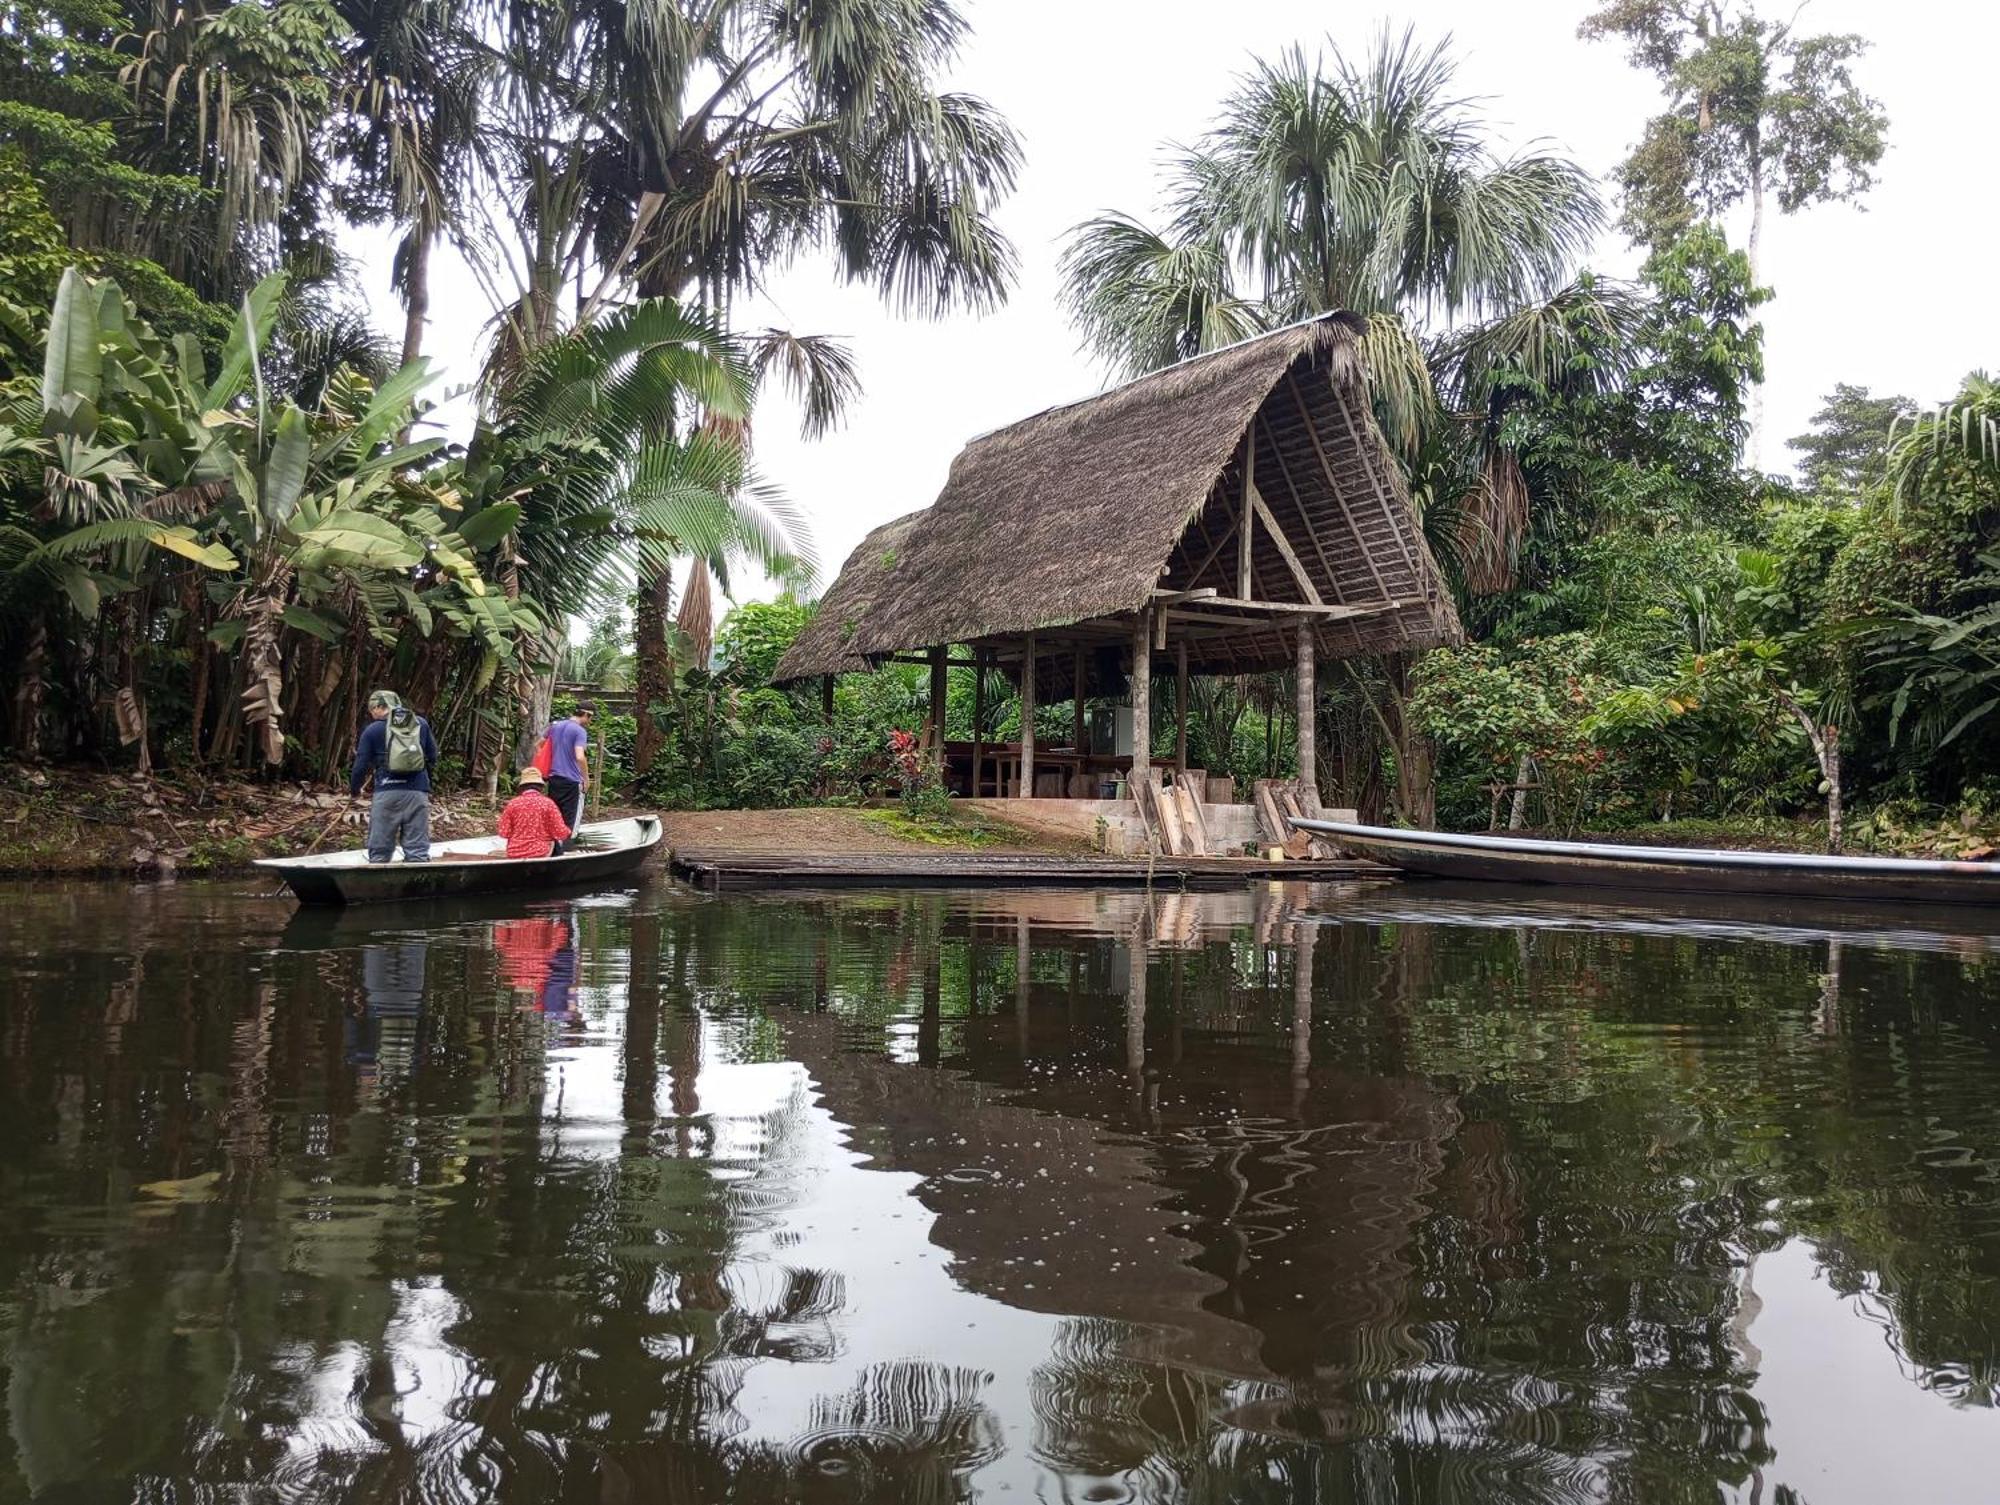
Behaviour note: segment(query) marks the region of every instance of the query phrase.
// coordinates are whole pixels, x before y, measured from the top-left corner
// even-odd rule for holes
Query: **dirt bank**
[[[1080,844],[1061,841],[982,814],[978,822],[928,826],[912,825],[893,809],[813,808],[660,813],[670,849],[766,853],[770,852],[845,855],[896,854],[918,849],[931,851],[976,850],[992,853],[1042,854],[1081,850]]]
[[[243,873],[255,859],[361,845],[365,812],[338,791],[291,782],[269,784],[174,777],[144,778],[76,769],[0,769],[0,878],[224,876]],[[975,824],[912,825],[895,810],[809,809],[662,813],[668,846],[753,851],[891,853],[919,849],[1046,853],[1069,848],[989,818]],[[433,834],[439,840],[492,833],[497,812],[478,794],[442,794],[433,803]],[[591,817],[637,813],[613,806]]]
[[[0,774],[0,878],[172,876],[237,874],[258,858],[360,845],[364,827],[339,820],[344,810],[366,815],[340,792],[293,783],[260,784],[107,774],[78,770],[10,769]],[[433,833],[439,839],[489,833],[495,816],[481,797],[459,794],[440,798],[433,804]]]

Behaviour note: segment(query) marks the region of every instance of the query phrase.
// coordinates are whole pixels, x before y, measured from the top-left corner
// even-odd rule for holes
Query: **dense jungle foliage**
[[[889,734],[924,721],[923,670],[902,665],[841,681],[829,725],[816,687],[770,683],[818,580],[805,511],[758,481],[747,439],[761,386],[782,383],[822,430],[860,390],[851,352],[818,336],[732,328],[735,301],[781,265],[812,255],[915,315],[992,305],[1011,287],[1015,254],[991,220],[1021,163],[1014,135],[991,107],[941,84],[967,28],[950,0],[724,8],[705,30],[693,0],[209,0],[38,0],[0,5],[0,645],[14,671],[5,718],[13,758],[324,777],[340,762],[366,689],[391,682],[434,716],[455,779],[491,783],[550,712],[558,680],[630,692],[607,742],[635,797],[688,806],[860,799],[894,784]],[[1456,85],[1449,49],[1386,33],[1362,56],[1293,51],[1251,65],[1203,138],[1169,158],[1164,226],[1113,213],[1076,227],[1062,258],[1067,312],[1112,374],[1132,374],[1331,307],[1363,311],[1380,428],[1400,460],[1474,642],[1429,655],[1323,666],[1317,735],[1328,802],[1418,823],[1560,829],[1827,821],[1829,838],[1978,848],[2000,797],[1991,779],[2000,701],[2000,388],[1975,372],[1955,392],[1877,395],[1863,370],[1835,372],[1788,480],[1756,466],[1766,269],[1754,262],[1762,217],[1867,192],[1888,122],[1851,76],[1863,39],[1805,36],[1742,5],[1623,0],[1582,18],[1584,36],[1626,42],[1664,100],[1616,184],[1617,225],[1649,253],[1632,283],[1589,270],[1613,214],[1589,173],[1543,147],[1507,154]],[[442,245],[473,267],[494,308],[470,441],[446,445],[425,417],[438,393],[423,352],[431,264]],[[1196,683],[1189,708],[1190,761],[1244,779],[1289,771],[1294,696],[1284,675]],[[377,331],[346,237],[368,225],[393,232],[401,339]],[[786,594],[718,613],[713,592],[746,568],[774,573]],[[1014,736],[1019,705],[997,677],[985,696],[988,738]],[[972,735],[970,676],[953,671],[947,735]],[[1720,221],[1741,200],[1751,211],[1749,244],[1733,248]],[[1172,694],[1155,692],[1155,745],[1171,745]],[[1071,708],[1047,705],[1040,735],[1066,741]]]

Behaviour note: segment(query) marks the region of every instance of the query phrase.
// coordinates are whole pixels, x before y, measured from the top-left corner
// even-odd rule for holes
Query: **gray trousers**
[[[367,843],[367,859],[372,864],[392,861],[396,847],[401,844],[406,862],[428,862],[430,854],[429,796],[426,792],[408,789],[378,789],[372,794]]]

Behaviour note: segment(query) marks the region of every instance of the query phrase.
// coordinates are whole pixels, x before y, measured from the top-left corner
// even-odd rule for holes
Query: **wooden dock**
[[[1251,879],[1314,882],[1384,879],[1398,876],[1394,868],[1362,860],[1273,860],[1244,857],[1180,857],[1132,858],[963,852],[825,854],[685,848],[671,852],[673,874],[704,888],[864,886],[1119,886],[1181,889],[1233,887]]]

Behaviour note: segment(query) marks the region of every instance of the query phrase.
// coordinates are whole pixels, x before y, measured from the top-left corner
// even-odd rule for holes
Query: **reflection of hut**
[[[1180,1219],[1163,1204],[1168,1196],[1144,1150],[1087,1117],[1051,1115],[1021,1103],[998,1100],[981,1083],[955,1071],[918,1070],[851,1049],[836,1018],[820,1016],[788,1019],[787,1048],[817,1082],[830,1113],[855,1127],[852,1144],[886,1166],[926,1177],[918,1196],[937,1217],[931,1237],[953,1255],[953,1275],[968,1288],[1031,1310],[1102,1317],[1133,1326],[1135,1348],[1247,1371],[1255,1367],[1254,1333],[1203,1309],[1219,1286],[1195,1268],[1200,1249],[1174,1232]]]
[[[829,676],[908,656],[931,665],[933,724],[941,722],[947,667],[997,667],[1022,686],[1027,710],[1054,699],[1076,702],[1071,747],[1036,748],[1029,714],[1019,747],[970,746],[951,767],[967,793],[1007,784],[1021,794],[1092,791],[1099,773],[1185,763],[1186,678],[1298,667],[1302,704],[1311,694],[1317,660],[1426,647],[1458,640],[1460,626],[1396,466],[1374,425],[1358,348],[1361,319],[1334,313],[1206,355],[975,439],[956,459],[944,490],[931,507],[877,528],[850,557],[812,622],[778,667],[781,680]],[[1172,760],[1152,758],[1148,713],[1156,653],[1173,665],[1183,735]],[[1082,699],[1127,694],[1132,708],[1107,746],[1087,745]],[[1313,757],[1310,715],[1299,736],[1300,772],[1309,782]]]
[[[1297,916],[1316,912],[1366,890],[1362,884],[1270,882],[1217,891],[1105,889],[983,889],[960,896],[943,927],[948,933],[964,929],[975,936],[1008,932],[1024,920],[1047,945],[1051,936],[1140,938],[1153,950],[1193,950],[1243,933],[1263,945],[1295,943]]]
[[[1180,1018],[1166,977],[1153,976],[1148,1020],[1145,945],[1069,972],[1101,980],[1079,996],[1045,980],[1018,989],[1013,1009],[965,1017],[947,1070],[919,1070],[848,1049],[837,1018],[792,1018],[786,1048],[818,1082],[828,1108],[883,1165],[926,1177],[918,1196],[936,1216],[932,1238],[952,1253],[954,1275],[969,1288],[1033,1310],[1108,1320],[1124,1334],[1124,1358],[1176,1362],[1251,1380],[1378,1367],[1384,1340],[1403,1305],[1409,1247],[1459,1117],[1449,1095],[1421,1079],[1380,1077],[1310,1061],[1311,968],[1300,963],[1326,931],[1294,926],[1292,968],[1304,999],[1303,1027],[1289,998],[1265,1048],[1243,1038],[1241,1019]],[[1251,923],[1254,904],[1231,918]]]

